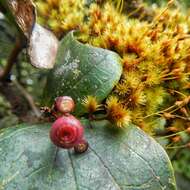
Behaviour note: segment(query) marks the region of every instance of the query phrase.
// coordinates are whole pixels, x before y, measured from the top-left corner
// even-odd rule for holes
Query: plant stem
[[[4,69],[1,75],[0,76],[0,81],[2,81],[6,80],[14,64],[15,63],[18,56],[21,51],[23,46],[22,47],[22,43],[19,37],[18,39],[17,37],[15,45],[8,59],[7,64]]]
[[[187,148],[187,144],[178,146],[169,147],[165,147],[165,149],[174,149]]]
[[[173,137],[182,133],[186,131],[187,130],[184,130],[173,134],[160,137],[156,137],[156,139],[163,139]]]
[[[1,13],[6,14],[6,11],[4,7],[2,6],[0,6],[0,11]]]
[[[37,118],[40,118],[41,114],[39,110],[36,106],[32,96],[31,96],[16,80],[12,82],[15,84],[15,85],[20,91],[23,96],[24,96],[32,110]]]
[[[173,105],[163,110],[159,111],[155,113],[149,114],[151,115],[147,115],[143,117],[141,118],[144,119],[148,118],[152,116],[159,115],[159,114],[167,111],[174,108],[175,107],[177,106],[175,105]]]
[[[99,121],[108,119],[107,114],[100,117],[95,117],[95,115],[91,114],[90,113],[88,117],[89,121],[89,124],[90,128],[93,128],[92,121]]]
[[[186,121],[190,121],[190,118],[189,117],[185,117],[178,115],[173,115],[174,117],[179,118]]]

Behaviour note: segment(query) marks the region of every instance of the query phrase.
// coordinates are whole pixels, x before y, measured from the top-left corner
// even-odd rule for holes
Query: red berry
[[[56,110],[60,112],[66,114],[64,113],[69,113],[73,111],[74,110],[75,104],[72,98],[68,96],[60,96],[62,97],[57,97],[55,100],[55,105],[54,105]]]
[[[86,150],[87,152],[87,150],[89,146],[88,142],[84,139],[81,139],[78,143],[78,144],[74,146],[74,149],[76,153],[84,153]]]
[[[84,133],[84,130],[82,125],[78,119],[71,115],[63,115],[63,116],[57,119],[53,124],[50,131],[50,138],[51,140],[56,146],[67,149],[71,148],[78,144],[83,137]]]

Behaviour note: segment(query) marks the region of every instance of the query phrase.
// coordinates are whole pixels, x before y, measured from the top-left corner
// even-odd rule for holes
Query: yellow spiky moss
[[[86,8],[83,1],[78,0],[72,1],[61,0],[56,2],[56,6],[51,4],[49,0],[45,2],[53,9],[49,17],[38,6],[41,17],[42,23],[50,27],[57,34],[61,36],[70,29],[77,28],[81,31],[78,38],[81,42],[90,44],[94,46],[105,48],[116,52],[122,57],[123,73],[121,79],[105,102],[103,108],[108,115],[108,119],[120,126],[126,123],[132,122],[140,126],[146,132],[153,134],[156,125],[153,125],[155,118],[162,118],[166,120],[165,125],[167,129],[170,125],[178,127],[178,122],[185,128],[190,113],[189,106],[190,84],[190,34],[190,19],[189,15],[182,14],[179,9],[170,9],[171,1],[169,2],[168,7],[155,9],[155,16],[151,22],[141,21],[137,19],[130,19],[119,11],[109,1],[100,6],[95,3]],[[96,110],[96,104],[93,103],[93,99],[91,96],[91,100],[86,101],[87,110],[91,112]],[[67,19],[71,17],[75,19],[78,12],[77,24],[74,19]],[[71,8],[68,2],[73,2]],[[37,4],[43,1],[36,0]],[[57,26],[49,23],[58,23]],[[65,8],[61,8],[63,4]],[[61,11],[65,9],[68,11]],[[66,21],[67,25],[64,24]]]
[[[86,110],[87,113],[92,114],[97,111],[100,110],[101,105],[99,104],[96,98],[96,97],[91,96],[87,96],[87,98],[86,96],[82,102],[83,105]]]
[[[119,127],[125,127],[130,124],[131,118],[129,110],[126,109],[122,104],[119,99],[115,96],[111,96],[107,99],[106,103],[107,117],[107,118]]]
[[[35,3],[37,7],[38,13],[39,14],[38,21],[43,25],[54,31],[54,32],[59,38],[64,34],[69,31],[74,29],[78,29],[80,25],[83,21],[85,14],[85,5],[84,7],[85,0],[34,0]]]

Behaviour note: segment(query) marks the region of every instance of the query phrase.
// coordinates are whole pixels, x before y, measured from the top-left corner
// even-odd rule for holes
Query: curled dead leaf
[[[35,6],[32,0],[10,0],[6,3],[8,3],[8,6],[11,12],[14,17],[16,22],[20,29],[27,38],[28,40],[31,34],[32,30],[32,29],[36,21],[36,15]]]
[[[31,64],[36,67],[39,68],[44,68],[49,69],[54,67],[52,66],[54,66],[58,48],[58,41],[54,34],[46,29],[42,27],[36,23],[34,26],[29,42],[28,53],[30,60]]]

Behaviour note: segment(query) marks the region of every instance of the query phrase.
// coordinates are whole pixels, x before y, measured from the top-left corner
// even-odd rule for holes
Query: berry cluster
[[[72,98],[67,96],[63,96],[55,99],[54,108],[56,111],[60,113],[60,115],[52,125],[50,132],[50,138],[53,143],[57,146],[66,149],[74,148],[75,152],[77,153],[81,153],[85,152],[88,148],[88,143],[84,138],[84,129],[82,125],[78,119],[74,117],[71,113],[74,110],[75,104]]]

